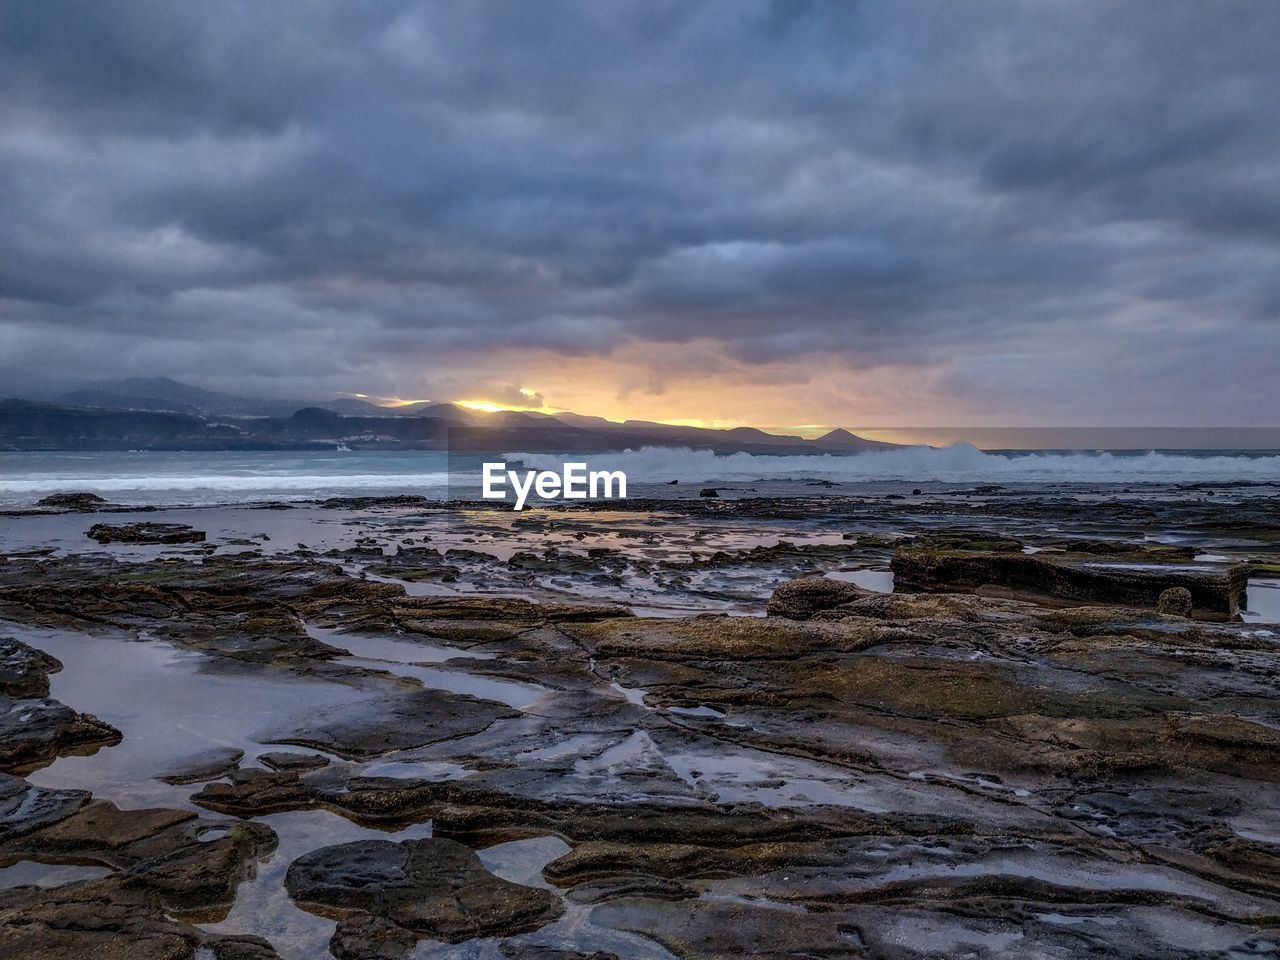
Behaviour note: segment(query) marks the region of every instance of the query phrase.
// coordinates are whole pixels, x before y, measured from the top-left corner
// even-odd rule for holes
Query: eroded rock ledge
[[[209,557],[133,564],[97,557],[12,560],[0,567],[0,604],[11,621],[39,626],[108,626],[177,643],[245,676],[282,671],[301,684],[317,677],[380,693],[351,714],[341,708],[263,733],[263,741],[300,743],[327,756],[273,753],[257,767],[230,753],[172,772],[179,779],[225,774],[192,793],[202,809],[239,818],[232,829],[182,810],[122,811],[75,791],[41,791],[14,777],[0,781],[0,857],[74,860],[107,866],[110,876],[43,892],[20,890],[0,895],[0,950],[31,956],[192,956],[202,946],[221,958],[272,956],[260,940],[209,936],[188,921],[226,909],[239,881],[272,840],[252,818],[279,811],[321,809],[383,828],[432,821],[433,840],[342,843],[296,859],[287,888],[301,907],[340,919],[332,947],[344,959],[407,954],[419,940],[501,936],[507,955],[538,957],[567,900],[597,928],[637,935],[682,957],[1023,955],[1168,958],[1266,956],[1280,945],[1280,649],[1273,638],[1239,623],[1202,622],[1127,603],[1045,604],[951,592],[879,594],[827,580],[780,584],[764,617],[638,617],[616,604],[538,604],[501,598],[417,598],[310,558]],[[348,662],[343,637],[372,636],[484,655],[437,662],[440,672],[538,685],[545,692],[527,709],[422,685]],[[541,870],[553,890],[505,882],[479,865],[474,851],[501,841],[553,835],[571,848]],[[15,641],[3,647],[3,692],[32,703],[46,696],[50,659]],[[451,766],[451,778],[368,775],[371,762]],[[995,540],[978,552],[1022,556]]]

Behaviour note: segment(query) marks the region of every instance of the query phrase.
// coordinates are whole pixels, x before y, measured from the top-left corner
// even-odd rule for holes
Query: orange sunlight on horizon
[[[841,357],[807,356],[769,362],[749,362],[726,355],[720,345],[704,340],[677,345],[632,342],[603,355],[566,356],[550,351],[503,348],[459,360],[447,374],[425,373],[418,382],[404,382],[398,395],[366,398],[391,408],[425,402],[403,398],[427,395],[475,412],[515,411],[551,415],[567,412],[619,422],[634,420],[715,429],[753,427],[770,433],[815,438],[839,426],[858,433],[859,424],[927,422],[954,418],[954,405],[936,388],[940,371],[886,367],[855,369]],[[889,439],[889,431],[879,430],[877,438]]]

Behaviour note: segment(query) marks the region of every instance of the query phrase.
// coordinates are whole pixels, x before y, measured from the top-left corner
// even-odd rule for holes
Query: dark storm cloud
[[[963,410],[1003,397],[1051,416],[1065,391],[1091,390],[1108,416],[1234,416],[1211,381],[1232,377],[1243,352],[1280,351],[1280,66],[1280,7],[1270,2],[884,3],[322,3],[10,2],[0,18],[4,185],[0,194],[0,273],[5,301],[0,343],[27,382],[102,375],[105,354],[119,373],[173,373],[229,387],[276,377],[287,394],[302,380],[337,389],[399,394],[503,347],[582,358],[637,344],[714,342],[723,356],[750,366],[838,356],[850,371],[896,366],[942,369]],[[1280,405],[1273,376],[1257,386],[1251,413]]]

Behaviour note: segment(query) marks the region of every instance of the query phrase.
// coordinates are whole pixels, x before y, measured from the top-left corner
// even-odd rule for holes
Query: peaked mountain
[[[870,441],[854,434],[842,428],[836,428],[816,439],[814,443],[821,446],[835,448],[866,449],[877,447],[890,446],[876,441]]]

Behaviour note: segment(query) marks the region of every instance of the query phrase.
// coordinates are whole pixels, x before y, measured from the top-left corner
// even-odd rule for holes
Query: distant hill
[[[58,400],[67,405],[105,409],[180,413],[192,415],[199,415],[207,411],[201,406],[175,400],[149,396],[136,396],[117,394],[104,389],[86,388],[65,393],[59,396]]]
[[[588,453],[654,446],[675,446],[729,452],[792,454],[849,453],[888,446],[837,428],[817,440],[769,433],[749,426],[722,430],[635,420],[620,422],[568,412],[551,415],[534,411],[476,411],[451,403],[424,402],[386,408],[352,397],[317,401],[297,401],[250,398],[197,388],[168,378],[133,378],[91,384],[60,396],[58,404],[11,399],[0,403],[0,445],[9,449],[301,449],[341,445],[357,449],[411,449]]]
[[[302,407],[315,406],[348,415],[377,416],[392,416],[395,411],[355,398],[342,398],[331,400],[276,400],[244,397],[195,387],[167,377],[133,378],[95,383],[60,395],[56,400],[69,405],[121,410],[154,411],[233,417],[255,417],[286,416]]]
[[[451,403],[442,403],[430,401],[422,401],[382,409],[394,416],[427,416],[465,423],[475,422],[478,415],[476,411],[471,411]]]

